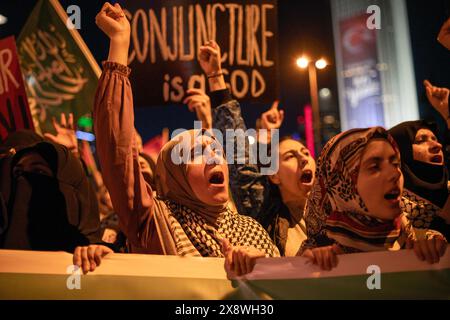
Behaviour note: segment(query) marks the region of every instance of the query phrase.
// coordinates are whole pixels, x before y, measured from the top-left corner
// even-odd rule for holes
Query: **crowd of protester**
[[[77,142],[73,116],[62,114],[60,120],[52,119],[56,134],[39,135],[35,132],[23,130],[10,134],[0,147],[0,249],[61,250],[73,253],[73,260],[85,273],[94,271],[106,255],[115,253],[132,253],[225,258],[225,268],[229,276],[240,276],[251,272],[257,259],[268,257],[302,256],[326,271],[336,267],[339,255],[360,252],[412,249],[420,260],[437,263],[444,254],[450,234],[449,160],[450,128],[449,89],[436,87],[426,80],[424,86],[430,106],[437,110],[447,124],[447,132],[439,133],[435,123],[423,120],[403,122],[388,130],[378,127],[352,129],[339,134],[329,140],[315,161],[302,142],[288,136],[278,139],[277,171],[267,175],[261,174],[261,164],[250,161],[249,143],[242,155],[221,145],[211,129],[217,129],[225,138],[227,130],[247,130],[238,101],[231,96],[222,72],[220,46],[212,40],[200,47],[198,61],[208,80],[209,93],[192,88],[184,102],[202,123],[203,128],[188,130],[172,138],[161,150],[156,162],[143,152],[142,141],[134,126],[133,95],[129,79],[130,69],[127,64],[131,28],[120,6],[106,3],[96,18],[97,26],[110,38],[110,50],[99,81],[93,108],[94,129],[99,169],[88,144]],[[280,128],[285,118],[277,102],[259,118],[257,129],[269,132],[258,136],[256,144],[269,150],[273,131]],[[442,28],[437,40],[450,50],[450,18]],[[179,164],[173,160],[172,153],[180,148],[191,151],[190,161]]]

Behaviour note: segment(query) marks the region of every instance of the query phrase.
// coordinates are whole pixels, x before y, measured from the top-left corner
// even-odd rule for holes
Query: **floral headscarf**
[[[305,249],[329,245],[337,242],[351,251],[366,251],[381,250],[392,247],[401,234],[401,228],[400,217],[392,221],[384,221],[367,215],[368,210],[357,190],[357,182],[362,155],[369,142],[374,139],[384,139],[392,145],[396,153],[400,156],[397,146],[385,129],[380,126],[366,129],[353,129],[342,133],[332,138],[325,146],[317,162],[316,178],[306,208],[305,217],[308,239],[303,243],[300,254]]]

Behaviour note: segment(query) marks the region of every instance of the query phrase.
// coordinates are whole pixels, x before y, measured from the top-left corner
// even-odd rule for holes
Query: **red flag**
[[[143,146],[143,152],[151,156],[155,161],[156,163],[156,160],[160,151],[165,144],[168,140],[168,130],[167,128],[163,129],[163,130],[161,135],[158,135],[152,138],[146,142]]]
[[[0,40],[0,140],[2,141],[7,137],[9,133],[17,131],[21,129],[34,129],[33,123],[29,107],[17,53],[15,40],[12,36],[4,39]]]

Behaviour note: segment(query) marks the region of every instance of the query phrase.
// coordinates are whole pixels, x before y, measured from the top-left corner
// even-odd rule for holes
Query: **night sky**
[[[285,110],[286,119],[281,131],[282,135],[295,133],[298,129],[297,120],[304,105],[309,102],[309,85],[307,72],[299,70],[295,64],[296,58],[303,53],[313,57],[325,57],[331,65],[318,73],[318,88],[330,88],[332,96],[325,107],[327,112],[338,116],[338,105],[335,62],[330,6],[328,0],[300,1],[278,0],[278,65],[281,108]],[[448,0],[429,0],[427,1],[407,1],[410,24],[414,63],[421,116],[432,117],[437,115],[426,104],[421,83],[425,77],[437,85],[450,87],[450,53],[437,43],[436,38],[441,25],[448,14]],[[191,127],[195,116],[182,106],[156,106],[152,107],[136,106],[136,127],[143,137],[144,141],[161,132],[162,128],[167,127],[171,130],[182,127],[187,128]],[[108,39],[95,25],[94,18],[104,2],[95,0],[85,1],[62,0],[61,3],[64,8],[71,4],[76,4],[81,7],[82,17],[81,35],[99,63],[107,57]],[[12,35],[18,36],[22,27],[34,5],[35,1],[9,1],[3,0],[0,4],[0,13],[8,18],[8,23],[0,26],[0,38]],[[244,104],[242,110],[248,127],[254,127],[256,118],[271,105]],[[173,116],[175,111],[177,116]]]

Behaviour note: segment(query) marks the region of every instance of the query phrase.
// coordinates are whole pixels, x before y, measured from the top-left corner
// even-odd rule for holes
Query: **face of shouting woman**
[[[312,187],[314,181],[316,166],[314,159],[312,158],[308,149],[304,145],[297,141],[292,139],[286,139],[279,144],[279,168],[277,173],[270,177],[271,181],[279,187],[284,202],[295,201],[300,201],[306,198]]]
[[[412,147],[413,149],[413,160],[420,161],[428,164],[437,165],[444,165],[444,158],[442,146],[437,140],[436,136],[434,134],[431,130],[422,128],[423,129],[418,130],[416,134],[415,140]]]
[[[190,160],[187,165],[187,178],[194,193],[199,200],[209,205],[218,205],[227,202],[229,198],[228,187],[229,179],[228,170],[228,166],[224,158],[224,153],[222,148],[216,140],[206,135],[202,135],[195,138],[194,146],[191,149]]]
[[[401,213],[400,202],[403,189],[403,176],[400,167],[400,160],[398,155],[392,146],[388,141],[381,139],[375,139],[368,144],[361,159],[359,172],[357,180],[357,190],[368,210],[368,215],[385,220],[393,220]]]

